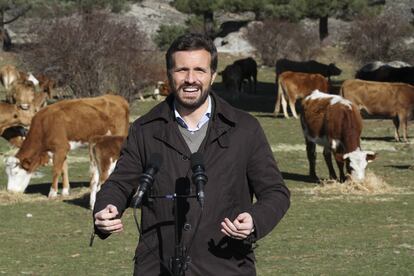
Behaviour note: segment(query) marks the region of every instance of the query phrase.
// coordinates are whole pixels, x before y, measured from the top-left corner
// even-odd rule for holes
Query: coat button
[[[182,155],[182,159],[185,161],[189,160],[189,159],[186,155]]]
[[[192,227],[191,228],[191,224],[187,223],[185,223],[183,227],[184,231],[190,231]]]

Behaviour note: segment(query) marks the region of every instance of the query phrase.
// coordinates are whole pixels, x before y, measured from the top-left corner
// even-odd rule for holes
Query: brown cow
[[[278,79],[278,94],[274,112],[274,116],[278,115],[280,109],[280,105],[282,105],[283,111],[285,118],[289,118],[287,107],[286,98],[288,99],[290,108],[292,113],[295,118],[299,118],[296,112],[295,104],[298,99],[302,99],[309,95],[313,90],[319,90],[324,92],[328,92],[328,81],[325,77],[320,74],[314,74],[297,72],[287,71],[281,74]]]
[[[110,175],[114,169],[120,153],[121,147],[126,137],[124,136],[119,136],[108,135],[104,136],[96,136],[90,139],[89,142],[90,168],[91,175],[90,188],[91,186],[90,203],[90,208],[93,209],[96,198],[96,193],[100,190],[101,186]]]
[[[329,175],[331,179],[336,179],[337,177],[332,164],[332,158],[331,153],[333,153],[339,169],[340,177],[340,181],[345,181],[345,176],[343,168],[346,163],[347,172],[351,175],[353,180],[359,181],[364,179],[367,162],[375,159],[375,153],[371,152],[362,151],[360,145],[360,137],[362,129],[362,119],[358,108],[350,101],[336,95],[331,95],[315,90],[312,94],[308,96],[302,101],[303,107],[301,118],[302,129],[305,137],[307,154],[309,165],[309,173],[311,178],[317,179],[315,167],[316,159],[316,143],[324,147],[323,154],[329,170]]]
[[[64,100],[48,106],[42,109],[33,117],[30,129],[28,134],[16,156],[11,156],[6,159],[6,172],[8,176],[8,182],[7,189],[11,191],[20,192],[24,192],[29,183],[32,174],[39,166],[47,164],[50,156],[53,158],[53,177],[51,189],[49,193],[49,197],[56,197],[58,189],[58,179],[61,174],[63,177],[63,186],[62,195],[67,195],[69,192],[69,181],[67,171],[67,153],[74,148],[76,144],[87,144],[90,138],[97,135],[106,135],[110,134],[119,135],[126,135],[128,130],[129,122],[129,109],[127,101],[120,96],[112,95],[99,96],[100,97],[71,100]]]
[[[35,76],[39,83],[39,87],[41,92],[43,92],[47,94],[49,99],[52,99],[57,96],[56,95],[55,89],[57,88],[57,82],[43,74],[38,74]]]
[[[368,81],[355,79],[353,80],[346,80],[341,87],[341,95],[345,98],[355,103],[360,109],[364,109],[368,114],[386,116],[392,117],[395,128],[395,140],[400,142],[399,127],[401,123],[403,132],[403,138],[405,142],[408,142],[407,131],[408,120],[412,117],[414,108],[414,86],[403,83],[391,83]]]
[[[15,126],[21,125],[22,126],[26,126],[30,125],[32,118],[34,115],[34,113],[30,111],[21,110],[16,106],[12,104],[4,103],[0,103],[0,135],[2,135],[5,130],[10,127]]]
[[[15,105],[24,110],[26,110],[30,109],[33,103],[35,96],[35,87],[32,82],[28,81],[24,81],[18,80],[14,82],[13,81],[10,92],[8,96],[6,96],[6,101]]]

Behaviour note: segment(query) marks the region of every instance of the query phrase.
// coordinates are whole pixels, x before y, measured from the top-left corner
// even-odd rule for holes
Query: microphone
[[[192,180],[195,183],[197,191],[197,198],[200,204],[201,208],[203,208],[204,204],[205,195],[204,192],[204,187],[208,180],[206,173],[205,175],[205,170],[204,166],[203,157],[202,153],[198,152],[196,152],[191,155],[190,159],[191,163],[191,168],[193,173]]]
[[[132,201],[133,203],[133,207],[136,208],[141,204],[144,195],[147,191],[153,185],[154,179],[154,175],[157,173],[162,162],[162,156],[158,153],[152,153],[149,159],[148,165],[144,173],[141,174],[139,178],[139,187],[134,196]]]

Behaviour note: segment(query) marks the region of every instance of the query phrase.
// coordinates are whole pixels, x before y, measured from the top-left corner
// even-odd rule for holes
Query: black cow
[[[286,71],[300,72],[305,73],[320,74],[326,77],[330,80],[330,77],[340,75],[342,71],[340,68],[336,67],[334,63],[331,63],[328,65],[312,60],[300,62],[298,61],[293,61],[286,59],[279,59],[276,63],[276,70],[277,78],[281,74]]]
[[[232,64],[240,66],[242,70],[242,81],[246,79],[247,79],[249,83],[249,88],[251,92],[252,90],[256,93],[257,77],[257,64],[256,62],[253,58],[249,57],[244,59],[237,60]],[[252,88],[252,81],[254,85]]]
[[[241,91],[242,81],[242,69],[239,65],[233,64],[227,66],[226,67],[223,71],[218,74],[222,76],[222,82],[224,86],[228,93],[232,95],[232,99],[238,97]]]
[[[414,86],[414,66],[409,66],[397,67],[398,64],[390,63],[384,63],[384,64],[375,69],[371,71],[367,70],[367,65],[358,70],[355,76],[355,78],[363,80],[385,82],[401,82],[410,84]],[[401,64],[405,66],[405,63]]]
[[[247,79],[249,83],[249,90],[256,92],[257,78],[257,63],[253,58],[249,57],[244,59],[236,60],[233,64],[226,66],[225,70],[219,73],[222,77],[223,83],[226,89],[233,93],[233,96],[240,94],[242,92],[242,88],[243,80]]]

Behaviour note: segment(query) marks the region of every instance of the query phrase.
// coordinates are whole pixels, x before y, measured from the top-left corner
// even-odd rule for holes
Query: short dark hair
[[[168,75],[174,64],[172,56],[175,52],[180,51],[184,51],[199,50],[203,49],[209,52],[211,56],[211,62],[210,67],[212,72],[216,72],[218,60],[217,55],[217,50],[215,46],[213,41],[207,36],[203,34],[199,33],[189,33],[182,35],[175,39],[170,46],[166,53],[166,63]]]

